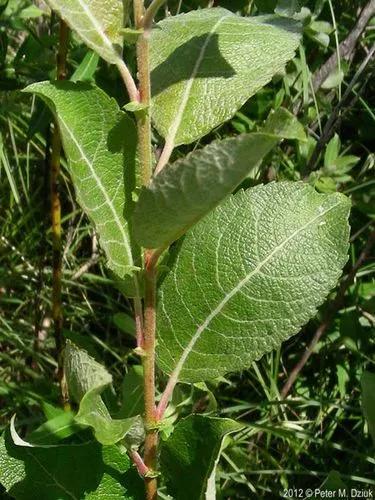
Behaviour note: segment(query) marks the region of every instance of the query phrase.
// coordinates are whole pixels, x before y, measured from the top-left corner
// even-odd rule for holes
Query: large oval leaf
[[[0,482],[11,497],[17,500],[30,500],[36,498],[46,500],[76,500],[80,499],[95,500],[142,500],[144,496],[144,487],[140,478],[127,455],[115,446],[103,446],[95,442],[56,446],[52,448],[35,448],[16,446],[13,442],[8,429],[0,438]]]
[[[123,277],[134,269],[134,265],[127,223],[127,216],[132,207],[131,192],[134,187],[134,179],[136,140],[136,132],[134,123],[125,113],[121,112],[116,102],[97,87],[85,83],[59,82],[53,83],[41,82],[28,86],[25,92],[32,92],[42,98],[56,115],[60,129],[65,152],[69,162],[70,170],[81,206],[94,223],[100,238],[100,242],[108,258],[108,265],[118,276]]]
[[[189,143],[200,138],[217,126],[232,117],[239,108],[277,73],[283,70],[286,62],[292,58],[299,43],[298,25],[293,21],[272,16],[246,18],[238,16],[222,8],[212,8],[195,11],[166,19],[158,24],[152,35],[151,41],[152,93],[153,119],[156,127],[169,145],[176,145]]]
[[[231,197],[190,231],[172,260],[172,268],[161,286],[158,318],[158,363],[165,372],[173,372],[173,379],[194,382],[213,378],[230,371],[241,370],[297,332],[315,314],[316,310],[336,283],[347,260],[349,227],[347,222],[351,202],[341,194],[326,195],[317,193],[309,184],[285,182],[259,186]]]

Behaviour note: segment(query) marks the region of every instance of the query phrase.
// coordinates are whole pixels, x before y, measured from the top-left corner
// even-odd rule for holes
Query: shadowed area
[[[204,52],[204,56],[196,73],[195,78],[213,78],[218,77],[227,79],[233,77],[236,73],[233,68],[223,56],[219,47],[219,38],[218,34],[205,33],[199,36],[195,36],[181,45],[171,53],[167,59],[153,70],[151,74],[152,88],[152,95],[154,97],[173,85],[180,82],[189,80],[196,69],[197,62]],[[184,64],[180,63],[184,60]]]

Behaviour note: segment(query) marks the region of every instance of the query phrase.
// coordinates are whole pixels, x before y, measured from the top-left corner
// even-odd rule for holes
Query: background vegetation
[[[283,488],[314,488],[319,486],[331,470],[339,471],[343,482],[350,487],[362,488],[374,486],[374,449],[361,408],[361,375],[365,370],[374,371],[375,337],[375,265],[373,249],[374,237],[375,193],[373,141],[375,129],[373,103],[375,92],[373,54],[375,2],[316,0],[302,2],[299,9],[296,2],[281,0],[220,0],[211,3],[247,14],[256,13],[299,11],[304,28],[303,45],[286,71],[247,103],[232,121],[214,131],[206,141],[257,129],[271,110],[283,105],[296,114],[309,131],[309,144],[297,147],[284,144],[270,154],[247,184],[287,179],[305,179],[322,192],[341,191],[352,196],[353,203],[350,256],[338,294],[333,293],[316,318],[277,352],[270,354],[241,374],[196,387],[181,386],[174,401],[180,416],[190,411],[214,413],[247,422],[246,431],[228,441],[221,460],[219,473],[222,498],[279,498]],[[50,115],[41,102],[21,93],[26,84],[56,77],[57,22],[42,2],[23,0],[0,0],[0,411],[0,428],[4,430],[13,414],[17,413],[18,425],[25,430],[34,428],[59,405],[56,352],[51,319],[51,265],[52,261],[49,187]],[[138,362],[132,351],[135,345],[131,305],[115,286],[104,266],[94,231],[76,203],[73,187],[63,161],[60,191],[63,215],[63,335],[86,349],[109,368],[115,379],[115,388],[121,392],[122,379],[128,368]],[[85,48],[75,36],[71,36],[68,57],[68,77],[95,82],[124,105],[127,99],[116,71]],[[165,10],[173,14],[208,5],[206,0],[169,1]],[[291,386],[285,387],[289,375],[306,352],[311,355]],[[125,57],[128,62],[134,60],[133,48],[127,47]],[[154,137],[156,148],[160,141]]]

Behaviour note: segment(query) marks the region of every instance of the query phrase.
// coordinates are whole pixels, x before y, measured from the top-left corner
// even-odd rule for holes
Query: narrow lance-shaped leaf
[[[106,254],[109,267],[121,278],[135,270],[126,216],[131,209],[131,192],[134,186],[134,173],[136,142],[136,132],[134,123],[126,114],[120,111],[116,102],[95,86],[85,83],[61,82],[57,83],[41,82],[29,86],[26,90],[41,97],[56,115],[60,129],[64,147],[80,205],[92,220],[100,237],[100,243]]]
[[[261,133],[246,134],[213,143],[164,168],[152,181],[150,186],[142,189],[134,214],[134,233],[138,243],[147,248],[166,247],[179,238],[190,227],[208,213],[236,188],[247,175],[280,140],[284,138],[306,140],[303,127],[294,116],[284,109],[278,109],[267,121]]]
[[[223,441],[228,434],[237,432],[243,428],[241,424],[229,419],[223,419],[198,415],[191,415],[178,423],[170,438],[162,444],[161,453],[161,470],[168,484],[169,493],[180,500],[215,500],[215,470],[220,454]]]
[[[101,500],[109,498],[109,491],[111,500],[140,500],[144,498],[144,487],[140,478],[127,455],[123,453],[115,446],[104,446],[94,442],[83,444],[56,446],[52,448],[33,448],[17,446],[13,443],[10,433],[7,429],[0,439],[0,482],[12,498],[19,500],[29,500],[35,498],[46,500],[65,500],[80,499]]]
[[[81,430],[80,426],[74,421],[74,413],[71,411],[64,411],[64,412],[45,422],[27,436],[26,441],[36,446],[54,444],[72,435]]]
[[[342,194],[320,195],[308,184],[283,182],[253,188],[230,197],[189,232],[171,260],[171,270],[161,285],[158,315],[158,362],[163,371],[172,372],[172,379],[193,382],[211,379],[231,371],[241,370],[297,332],[315,314],[316,310],[336,283],[347,260],[349,228],[348,223],[350,201]]]
[[[62,17],[65,21],[82,39],[87,45],[109,63],[118,64],[122,59],[121,55],[123,42],[122,36],[120,32],[123,27],[124,14],[122,0],[46,0],[46,3]]]
[[[208,133],[214,128],[232,117],[239,108],[277,73],[282,72],[287,61],[292,59],[300,39],[298,23],[275,16],[240,17],[227,10],[220,8],[211,8],[196,11],[168,18],[157,24],[151,38],[152,115],[156,128],[170,146],[188,143],[198,139]]]

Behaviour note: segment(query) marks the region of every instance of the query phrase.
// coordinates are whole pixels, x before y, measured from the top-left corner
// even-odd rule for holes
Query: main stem
[[[152,175],[152,144],[150,107],[151,99],[150,64],[150,53],[149,41],[151,33],[151,28],[144,30],[137,43],[137,62],[139,85],[140,102],[144,105],[144,109],[141,113],[137,113],[138,144],[141,163],[141,176],[143,185],[148,185]],[[144,11],[143,0],[134,0],[134,16],[137,29],[142,29],[143,25],[142,23]]]
[[[150,252],[145,251],[145,288],[143,334],[143,355],[145,418],[146,435],[144,449],[144,461],[145,469],[151,472],[156,471],[157,463],[158,432],[155,426],[155,355],[156,333],[156,288],[157,262],[152,259]],[[151,32],[151,23],[144,27],[143,18],[145,12],[143,0],[134,0],[134,15],[136,28],[144,30],[137,43],[137,60],[140,101],[144,106],[143,112],[137,114],[138,143],[141,168],[142,185],[148,185],[152,175],[152,155],[150,106],[151,98],[149,41]],[[157,500],[157,479],[151,475],[145,475],[146,500]]]
[[[63,364],[63,350],[64,344],[62,332],[63,315],[62,312],[62,249],[61,236],[62,232],[61,225],[61,205],[59,193],[60,163],[61,149],[62,149],[60,135],[56,122],[53,130],[51,155],[50,160],[50,181],[52,236],[53,256],[52,299],[52,316],[54,327],[54,333],[56,345],[58,368],[58,379],[60,386],[63,403],[66,404],[68,400],[67,391],[64,383]],[[68,46],[69,30],[65,22],[61,20],[59,26],[59,45],[57,57],[57,80],[63,80],[66,78],[66,63]]]
[[[144,327],[144,355],[143,359],[144,381],[145,421],[146,433],[144,453],[144,463],[149,470],[155,471],[157,467],[158,430],[155,426],[156,422],[155,387],[155,355],[156,333],[156,279],[157,269],[156,264],[149,259],[150,254],[146,252],[145,261],[145,294]],[[157,499],[157,481],[156,477],[149,477],[145,476],[146,496],[147,500],[153,500]]]

